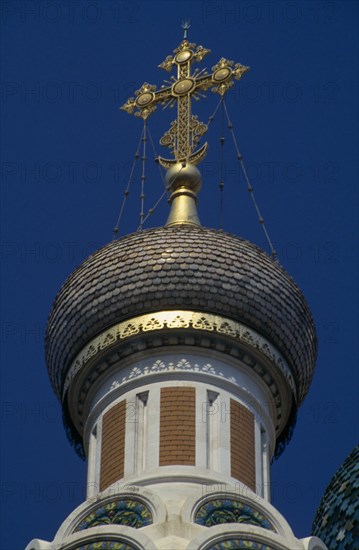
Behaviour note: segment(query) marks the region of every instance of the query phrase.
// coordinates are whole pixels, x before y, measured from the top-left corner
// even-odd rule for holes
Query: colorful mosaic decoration
[[[94,542],[73,548],[72,550],[138,550],[137,548],[124,542],[107,540],[105,541],[100,541]]]
[[[222,499],[210,500],[201,506],[195,515],[195,523],[208,527],[226,523],[242,523],[249,524],[273,531],[275,531],[273,526],[263,515],[253,508],[244,504],[237,500],[228,498]]]
[[[237,550],[241,549],[254,550],[274,550],[274,548],[256,541],[240,539],[236,538],[237,539],[228,539],[217,543],[206,548],[206,550]]]
[[[98,508],[82,520],[75,530],[75,532],[102,525],[107,525],[111,524],[124,525],[137,529],[149,525],[153,523],[152,515],[148,507],[138,500],[132,499],[123,499],[121,500],[113,501]]]
[[[359,550],[359,444],[350,454],[335,474],[329,484],[325,492],[317,512],[313,525],[313,534],[321,539],[325,543],[329,550]]]

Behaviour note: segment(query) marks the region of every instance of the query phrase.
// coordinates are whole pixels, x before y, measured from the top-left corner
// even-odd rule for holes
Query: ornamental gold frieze
[[[92,340],[84,347],[71,364],[64,384],[63,397],[64,397],[72,381],[79,371],[83,369],[88,363],[92,362],[106,350],[139,335],[144,335],[159,331],[185,330],[207,332],[228,337],[265,356],[283,375],[290,387],[294,396],[296,397],[296,389],[294,379],[289,367],[284,358],[272,344],[253,329],[227,318],[207,313],[182,310],[174,310],[151,313],[135,317],[112,326]]]

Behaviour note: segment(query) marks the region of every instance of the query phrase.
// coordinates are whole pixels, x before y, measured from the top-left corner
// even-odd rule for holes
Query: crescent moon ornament
[[[168,169],[178,163],[186,163],[191,164],[195,166],[201,162],[207,154],[208,148],[208,143],[206,142],[202,147],[195,152],[191,154],[188,158],[178,159],[180,160],[174,159],[166,159],[160,156],[159,156],[157,160],[164,168]]]

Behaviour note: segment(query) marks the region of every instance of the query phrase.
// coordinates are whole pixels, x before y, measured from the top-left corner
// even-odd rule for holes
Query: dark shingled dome
[[[252,327],[273,343],[281,352],[290,366],[295,377],[300,402],[307,393],[315,367],[316,345],[315,329],[309,308],[300,290],[285,271],[258,247],[235,236],[216,230],[186,225],[152,229],[131,234],[109,244],[90,256],[65,282],[54,303],[48,322],[46,340],[47,365],[52,383],[57,394],[61,395],[64,378],[71,362],[84,345],[102,331],[118,322],[141,314],[168,309],[185,309],[208,312],[228,317]]]

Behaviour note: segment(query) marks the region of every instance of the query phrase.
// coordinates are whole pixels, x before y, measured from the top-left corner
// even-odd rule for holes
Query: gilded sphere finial
[[[165,177],[166,181],[166,186],[168,190],[172,193],[181,188],[185,188],[186,190],[190,190],[196,194],[198,193],[201,188],[202,183],[201,174],[197,168],[193,165],[188,163],[180,163],[180,162],[173,165],[167,172]]]

